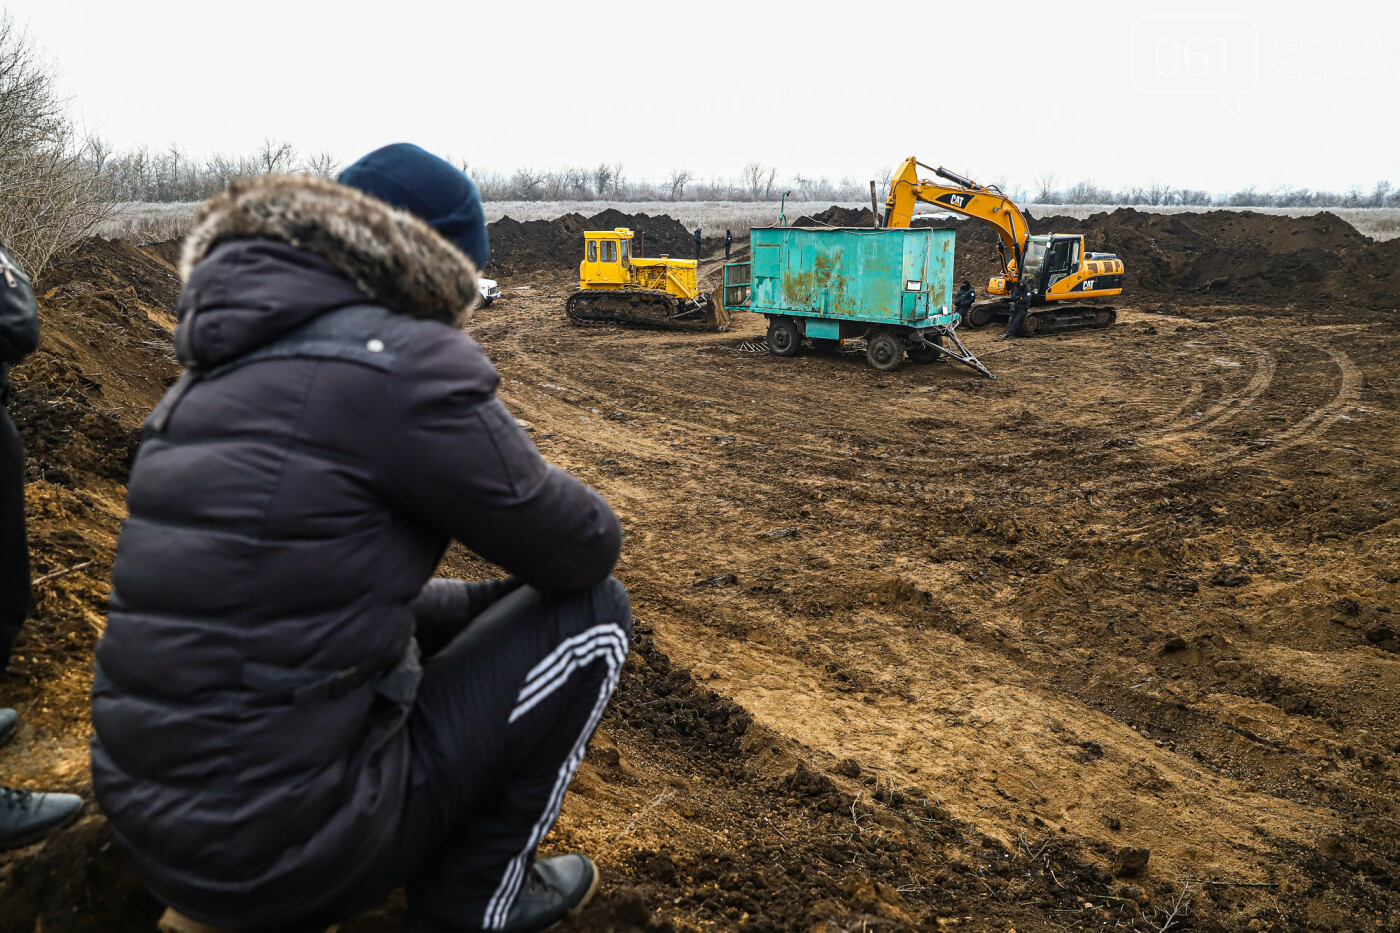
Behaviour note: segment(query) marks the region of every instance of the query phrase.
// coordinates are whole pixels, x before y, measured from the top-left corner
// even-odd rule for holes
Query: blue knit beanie
[[[485,266],[490,255],[488,234],[481,199],[470,177],[446,161],[413,144],[395,143],[369,153],[342,171],[338,178],[339,183],[355,188],[420,218],[468,256],[479,269]]]

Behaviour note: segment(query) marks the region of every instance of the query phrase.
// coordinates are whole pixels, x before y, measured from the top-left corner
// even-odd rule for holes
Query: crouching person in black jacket
[[[96,794],[148,884],[176,912],[203,923],[243,930],[308,930],[348,917],[406,886],[413,927],[422,930],[539,930],[582,906],[598,883],[595,867],[584,855],[534,858],[620,675],[632,627],[627,595],[610,574],[621,548],[619,521],[600,495],[545,461],[495,394],[498,376],[480,346],[456,327],[477,296],[476,270],[489,257],[480,199],[465,174],[416,147],[400,144],[371,153],[332,182],[307,176],[269,176],[236,183],[204,206],[184,247],[176,348],[188,370],[152,414],[129,482],[129,516],[118,544],[108,628],[97,650],[92,758]],[[484,583],[429,578],[454,538],[513,575]]]

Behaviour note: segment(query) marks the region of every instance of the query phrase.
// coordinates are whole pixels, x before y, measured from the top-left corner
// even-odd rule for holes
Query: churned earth
[[[638,636],[621,687],[545,848],[595,853],[607,886],[570,930],[1390,930],[1400,927],[1400,614],[1400,340],[1395,309],[1308,299],[1304,286],[1251,298],[1222,283],[1189,289],[1130,287],[1115,328],[1004,343],[989,329],[963,335],[998,380],[946,363],[878,373],[852,352],[779,359],[758,351],[764,320],[739,314],[730,332],[674,334],[566,325],[561,306],[574,285],[565,271],[502,274],[503,299],[467,323],[502,371],[501,394],[546,456],[602,490],[620,513],[627,533],[618,573],[633,594]],[[90,793],[85,760],[91,647],[100,629],[125,476],[143,416],[176,373],[167,340],[176,289],[169,250],[90,241],[54,273],[42,291],[46,352],[16,371],[16,418],[27,438],[36,571],[39,611],[0,694],[26,717],[20,737],[0,754],[0,781]],[[94,805],[76,828],[0,860],[0,930],[148,930],[158,910],[127,869]],[[392,901],[348,930],[395,929],[402,908]],[[443,572],[484,576],[493,569],[454,549]],[[1357,245],[1335,235],[1339,263]]]

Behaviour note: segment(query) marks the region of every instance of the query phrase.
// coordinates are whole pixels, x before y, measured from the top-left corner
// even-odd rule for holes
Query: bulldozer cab
[[[580,281],[586,285],[624,285],[630,282],[630,243],[634,232],[625,228],[618,228],[612,231],[585,231],[584,236],[585,255],[580,267]]]

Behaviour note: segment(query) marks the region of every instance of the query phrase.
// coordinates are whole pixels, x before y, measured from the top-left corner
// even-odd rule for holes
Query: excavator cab
[[[1029,237],[1025,251],[1022,277],[1037,298],[1041,297],[1059,281],[1078,272],[1083,241],[1083,236],[1055,235]]]

